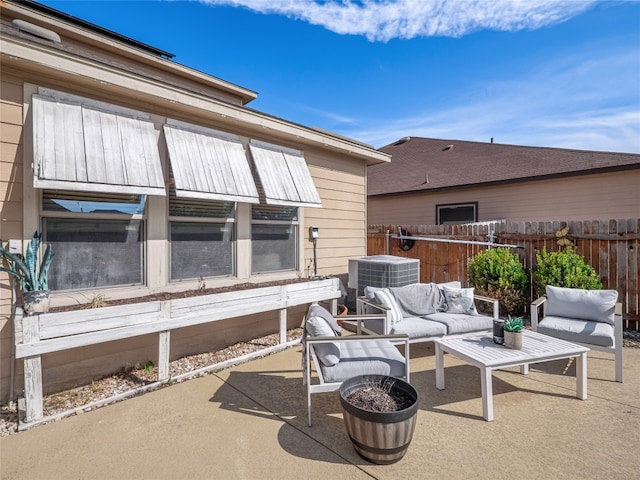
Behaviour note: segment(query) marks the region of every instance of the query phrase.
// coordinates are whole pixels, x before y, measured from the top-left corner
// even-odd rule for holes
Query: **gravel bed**
[[[59,414],[77,408],[107,399],[156,382],[157,378],[157,366],[150,364],[144,365],[136,365],[122,370],[102,379],[95,380],[91,384],[49,395],[43,398],[43,408],[45,417]],[[169,373],[172,378],[243,356],[260,350],[279,345],[279,334],[273,334],[245,342],[241,342],[219,351],[205,353],[183,357],[171,362],[169,366]],[[0,410],[0,437],[4,437],[18,432],[18,417],[17,404],[3,405]],[[287,342],[301,338],[302,329],[298,328],[287,332]],[[176,382],[168,382],[155,388],[162,388]],[[84,411],[88,411],[96,407],[87,407]]]

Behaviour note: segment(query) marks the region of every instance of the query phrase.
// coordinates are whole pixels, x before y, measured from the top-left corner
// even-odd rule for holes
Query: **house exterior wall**
[[[436,224],[436,205],[443,205],[478,202],[478,221],[504,220],[517,221],[554,221],[567,219],[582,220],[593,220],[615,218],[638,218],[640,214],[640,169],[626,171],[577,176],[501,185],[453,189],[440,191],[368,197],[368,224],[388,224],[431,225]]]
[[[5,246],[8,239],[29,240],[35,230],[42,230],[41,191],[32,187],[32,154],[31,98],[40,86],[149,113],[155,126],[163,169],[167,172],[168,156],[161,126],[170,118],[238,135],[247,152],[250,139],[261,140],[303,151],[312,177],[322,201],[322,208],[300,208],[298,270],[251,276],[250,205],[239,203],[236,247],[237,267],[236,276],[206,279],[206,288],[225,287],[249,282],[258,283],[312,276],[314,272],[314,247],[308,236],[308,226],[319,226],[320,237],[317,243],[317,275],[343,276],[346,284],[349,257],[366,255],[366,164],[386,161],[387,156],[369,147],[243,108],[242,103],[252,96],[240,88],[234,98],[233,88],[215,90],[218,81],[178,65],[154,65],[159,62],[105,40],[105,61],[96,61],[92,57],[100,54],[99,41],[89,34],[83,39],[79,29],[68,27],[74,51],[84,48],[89,55],[80,59],[69,51],[51,48],[23,38],[11,39],[3,33],[3,43],[13,54],[2,52],[0,70],[0,238]],[[46,393],[80,384],[115,371],[124,366],[155,359],[158,348],[158,336],[148,335],[43,356],[43,382]],[[52,306],[65,306],[86,303],[100,293],[110,299],[139,297],[163,291],[181,291],[199,288],[198,280],[169,282],[168,197],[148,197],[146,218],[145,265],[145,285],[52,293]],[[233,343],[278,331],[278,311],[177,330],[171,336],[172,358],[222,348]],[[13,389],[19,393],[22,383],[22,363],[12,361],[12,295],[8,275],[0,272],[0,402],[8,401],[12,366],[16,368]],[[298,327],[305,309],[296,308],[288,313],[289,328]],[[19,17],[19,8],[12,5],[12,10],[3,9],[1,13]]]

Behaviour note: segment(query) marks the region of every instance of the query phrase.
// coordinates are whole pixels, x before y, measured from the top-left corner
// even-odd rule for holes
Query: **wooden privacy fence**
[[[368,225],[367,255],[387,254],[420,260],[420,277],[422,282],[440,282],[459,280],[468,285],[467,270],[468,260],[481,251],[490,247],[479,242],[518,245],[513,250],[519,257],[526,269],[536,268],[536,252],[540,250],[555,251],[565,248],[562,244],[572,244],[575,252],[584,257],[585,261],[597,271],[604,287],[618,291],[627,328],[640,329],[639,305],[640,301],[639,287],[640,267],[638,260],[638,249],[640,245],[640,219],[619,220],[532,222],[516,222],[502,221],[460,225]],[[426,239],[418,241],[407,251],[402,248],[398,238],[401,227],[412,236]],[[459,240],[477,243],[464,243]]]

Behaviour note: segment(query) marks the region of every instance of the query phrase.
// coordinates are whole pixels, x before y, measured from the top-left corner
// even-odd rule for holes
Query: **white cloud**
[[[277,14],[305,21],[311,24],[318,25],[340,34],[363,35],[371,41],[388,41],[394,38],[410,39],[416,37],[434,36],[459,37],[472,32],[484,29],[504,31],[514,31],[539,28],[563,22],[589,9],[595,4],[595,0],[388,0],[277,0],[200,0],[204,4],[242,7],[264,14]]]

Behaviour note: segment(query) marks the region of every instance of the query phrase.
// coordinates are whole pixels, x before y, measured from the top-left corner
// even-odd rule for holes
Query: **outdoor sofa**
[[[383,313],[383,317],[365,320],[361,328],[363,333],[384,335],[401,334],[408,335],[411,343],[428,341],[450,335],[461,335],[493,329],[493,320],[499,318],[499,304],[498,300],[476,295],[473,288],[462,288],[459,280],[445,283],[417,283],[399,287],[378,288],[374,287],[365,287],[363,296],[357,299],[359,313]],[[490,303],[492,312],[491,316],[478,313],[475,301]]]

